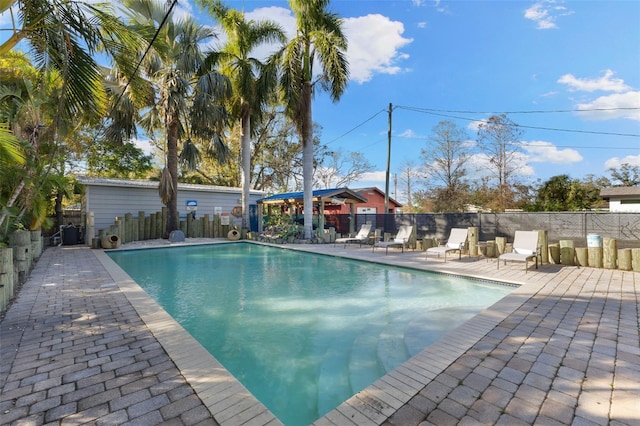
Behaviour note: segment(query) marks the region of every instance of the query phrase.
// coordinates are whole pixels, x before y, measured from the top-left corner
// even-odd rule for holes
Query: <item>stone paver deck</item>
[[[496,260],[462,258],[443,263],[418,252],[385,251],[328,245],[296,245],[296,249],[520,284],[512,293],[315,422],[319,425],[573,424],[578,425],[640,425],[640,357],[639,314],[640,272],[544,265],[525,274],[522,264],[510,264],[497,270]],[[101,251],[78,247],[47,248],[0,324],[0,424],[141,424],[279,425],[279,421],[198,344]]]

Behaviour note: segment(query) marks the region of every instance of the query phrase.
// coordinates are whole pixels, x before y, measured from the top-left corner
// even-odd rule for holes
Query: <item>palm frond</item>
[[[171,174],[166,166],[162,171],[158,189],[160,198],[162,202],[166,205],[171,200],[175,193],[175,189],[173,185]]]
[[[192,171],[196,170],[199,163],[201,159],[201,154],[197,147],[190,138],[184,142],[182,150],[179,156],[179,160],[182,167],[188,171]]]
[[[24,164],[25,160],[25,157],[21,142],[9,129],[8,125],[5,123],[0,123],[0,164],[3,168],[13,164]]]

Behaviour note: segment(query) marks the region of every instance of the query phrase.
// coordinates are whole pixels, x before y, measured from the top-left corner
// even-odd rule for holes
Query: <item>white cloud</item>
[[[404,26],[401,22],[391,21],[388,17],[378,14],[371,14],[361,17],[345,19],[344,29],[348,42],[348,50],[347,54],[351,78],[358,83],[370,81],[374,74],[396,74],[404,71],[397,63],[401,60],[405,59],[409,56],[399,50],[414,40],[402,37]]]
[[[589,92],[600,91],[617,92],[617,93],[630,90],[630,87],[625,84],[623,79],[616,78],[612,78],[614,74],[613,70],[607,69],[602,77],[590,79],[591,78],[578,78],[571,74],[566,74],[560,77],[557,83],[566,84],[571,91],[584,91]]]
[[[568,163],[576,163],[582,161],[583,159],[582,155],[577,151],[569,148],[561,149],[549,142],[541,141],[535,141],[527,142],[523,141],[522,144],[523,148],[527,153],[527,162],[534,162],[557,163],[565,164]]]
[[[264,21],[269,20],[280,25],[288,40],[295,36],[296,30],[296,21],[290,9],[273,6],[271,7],[265,7],[256,9],[250,12],[245,13],[245,20]],[[276,51],[277,46],[273,44],[264,44],[257,48],[252,52],[252,56],[263,60]],[[223,30],[218,27],[217,32],[219,35],[219,41],[217,46],[222,46],[227,40]]]
[[[193,13],[193,8],[191,2],[178,2],[173,10],[173,17],[174,21],[180,20],[189,17],[194,18]]]
[[[604,165],[606,170],[613,168],[619,168],[621,165],[626,163],[632,166],[636,166],[640,167],[640,155],[629,155],[623,158],[613,157],[605,161]]]
[[[525,10],[524,17],[533,21],[537,24],[537,29],[554,29],[558,28],[557,23],[557,19],[561,16],[571,15],[573,12],[569,10],[564,6],[564,0],[542,0],[533,4],[532,6]]]
[[[405,138],[414,139],[419,137],[412,129],[408,129],[403,132],[397,135],[398,137]]]
[[[442,0],[434,0],[434,7],[436,10],[438,12],[447,14],[449,11],[447,7],[446,6],[442,6],[441,1]]]
[[[344,18],[344,32],[348,42],[347,58],[349,63],[349,70],[351,79],[359,83],[367,82],[376,74],[396,74],[406,70],[397,64],[409,56],[399,50],[414,40],[403,37],[404,29],[403,23],[391,20],[387,17],[379,14],[371,14],[362,17]],[[282,26],[288,38],[295,36],[296,30],[296,21],[290,10],[282,7],[259,8],[245,14],[246,19],[261,20],[267,19],[276,22]],[[273,46],[264,46],[254,53],[256,57],[263,58],[273,51]],[[316,65],[315,69],[320,69]]]
[[[281,25],[287,36],[289,38],[293,37],[296,32],[296,21],[290,9],[273,6],[271,7],[265,7],[256,9],[250,12],[246,12],[245,15],[246,20],[253,20],[257,21],[262,20],[268,20],[276,22]]]
[[[151,144],[151,142],[149,139],[145,140],[136,139],[132,139],[131,141],[135,146],[143,151],[145,155],[153,155],[155,151],[155,147]]]
[[[477,120],[469,123],[467,126],[468,129],[473,131],[476,132],[478,131],[481,125],[486,124],[486,121],[482,120]]]
[[[580,115],[592,120],[605,120],[621,118],[640,121],[640,95],[640,91],[630,91],[626,93],[614,94],[600,97],[590,102],[577,104],[577,109],[590,111],[580,112]],[[621,108],[637,108],[635,109],[619,109]]]
[[[364,173],[358,180],[351,183],[349,187],[353,188],[376,187],[380,189],[384,192],[384,189],[386,185],[386,171],[377,171]]]
[[[477,153],[470,156],[467,164],[469,165],[469,172],[468,177],[472,179],[478,179],[486,176],[495,177],[491,172],[494,168],[487,154],[481,153]],[[511,159],[510,164],[513,165],[518,175],[527,176],[534,176],[535,172],[534,168],[527,164],[528,158],[525,154],[516,154]]]
[[[594,120],[607,120],[620,118],[640,121],[640,91],[634,90],[629,86],[620,78],[614,78],[614,71],[606,69],[601,77],[593,78],[578,78],[571,74],[566,74],[560,77],[557,82],[568,86],[568,90],[573,91],[580,91],[589,93],[598,91],[613,92],[613,94],[598,97],[594,100],[576,104],[576,109],[584,111],[578,114],[587,119]]]

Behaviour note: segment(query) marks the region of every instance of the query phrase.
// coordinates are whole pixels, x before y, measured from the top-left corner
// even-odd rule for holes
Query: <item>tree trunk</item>
[[[60,229],[59,227],[63,225],[64,218],[63,215],[63,209],[62,205],[63,197],[61,190],[57,192],[55,202],[56,224],[56,228],[54,229]]]
[[[170,174],[173,185],[174,191],[167,204],[168,211],[167,220],[165,227],[165,233],[162,238],[168,238],[171,232],[175,230],[179,230],[179,215],[177,205],[177,197],[178,193],[177,189],[178,181],[178,150],[177,146],[178,138],[178,123],[176,118],[171,118],[167,127],[167,168]]]
[[[249,228],[249,201],[250,197],[251,155],[250,130],[250,115],[248,111],[244,115],[242,121],[241,150],[241,155],[242,171],[241,176],[242,198],[242,228]]]
[[[305,82],[303,89],[303,102],[306,106],[305,117],[305,125],[303,137],[303,199],[304,207],[303,211],[304,217],[304,239],[312,239],[313,223],[313,151],[312,128],[311,90],[312,92],[311,82]]]
[[[7,208],[12,207],[19,195],[22,191],[25,185],[25,182],[23,178],[15,189],[10,198],[5,206]],[[0,225],[1,227],[5,220],[8,215],[5,210],[0,217]]]

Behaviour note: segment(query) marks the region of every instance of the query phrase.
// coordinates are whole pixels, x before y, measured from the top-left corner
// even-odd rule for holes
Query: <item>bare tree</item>
[[[521,164],[517,160],[521,153],[520,142],[523,132],[519,127],[504,114],[490,117],[487,122],[480,125],[478,131],[478,143],[480,147],[489,157],[490,168],[494,176],[498,180],[499,206],[500,211],[506,209],[510,203],[512,192],[512,186],[514,183],[514,176]]]
[[[433,133],[428,139],[428,147],[421,151],[425,169],[436,191],[435,209],[439,211],[462,211],[466,202],[467,188],[465,181],[467,173],[466,165],[470,157],[470,148],[466,132],[451,121],[442,121],[433,128]]]
[[[627,163],[622,163],[619,168],[612,167],[608,169],[615,184],[615,186],[640,186],[640,166],[634,165]]]
[[[405,210],[408,212],[414,212],[414,208],[413,197],[419,185],[419,178],[424,176],[424,171],[420,168],[416,166],[413,160],[407,160],[401,167],[398,178],[403,189],[399,190],[406,195],[407,202]]]
[[[373,167],[361,152],[344,152],[340,149],[335,151],[328,151],[325,156],[315,156],[318,158],[322,158],[321,163],[316,166],[314,176],[314,185],[325,188],[335,188],[346,187],[350,184],[355,181],[365,173],[373,170]]]

